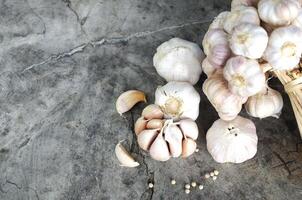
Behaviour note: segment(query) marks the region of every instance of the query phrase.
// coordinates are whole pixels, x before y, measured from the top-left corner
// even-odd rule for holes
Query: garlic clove
[[[135,123],[134,127],[134,131],[136,134],[137,135],[145,129],[146,129],[146,127],[148,120],[145,120],[144,117],[140,117],[140,119],[139,117]]]
[[[160,129],[162,128],[164,124],[164,120],[160,119],[153,119],[149,121],[148,120],[146,127],[148,129]]]
[[[115,148],[115,152],[116,156],[118,159],[121,165],[121,166],[128,167],[135,167],[139,166],[139,163],[135,161],[132,157],[127,151],[121,144],[121,140],[116,146]]]
[[[185,158],[193,154],[194,153],[197,146],[196,142],[193,139],[187,138],[183,140],[182,146],[183,150],[182,153],[182,157]]]
[[[215,18],[209,26],[209,29],[223,29],[223,25],[227,16],[230,12],[229,11],[226,11],[219,13],[219,15],[215,17]]]
[[[133,106],[139,102],[146,102],[146,98],[144,93],[140,91],[136,90],[130,90],[121,94],[118,98],[116,102],[116,108],[117,112],[121,115],[126,112],[130,110]]]
[[[163,118],[164,114],[163,112],[159,106],[154,104],[151,104],[149,105],[143,109],[142,114],[142,116],[146,119],[159,119]]]
[[[153,141],[154,141],[158,134],[159,129],[146,129],[148,130],[144,130],[137,136],[137,140],[139,145],[143,150],[148,151]]]
[[[194,121],[190,119],[182,119],[184,120],[180,120],[179,123],[180,128],[185,137],[188,137],[194,140],[196,140],[198,137],[198,127],[195,121]]]
[[[181,131],[177,126],[178,125],[170,124],[164,130],[165,137],[164,135],[165,140],[168,142],[169,147],[172,157],[178,157],[181,155],[182,151],[182,143],[183,135]]]
[[[154,159],[160,161],[165,161],[169,160],[171,156],[169,150],[167,143],[164,138],[161,132],[156,138],[152,144],[149,150],[150,156]]]

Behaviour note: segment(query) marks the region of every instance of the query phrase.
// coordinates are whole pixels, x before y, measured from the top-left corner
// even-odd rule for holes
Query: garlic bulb
[[[246,7],[238,6],[240,7],[235,7],[227,16],[225,20],[224,26],[224,30],[228,33],[231,33],[233,30],[233,28],[240,24],[245,23],[249,23],[253,24],[258,25],[260,24],[260,20],[256,9],[252,7]]]
[[[231,91],[235,94],[245,97],[251,96],[259,92],[264,87],[265,83],[265,76],[260,67],[260,66],[256,60],[248,59],[239,55],[228,60],[224,69],[223,73],[224,77],[228,82],[228,86]]]
[[[215,72],[217,69],[221,69],[221,66],[212,65],[209,61],[208,58],[205,58],[202,63],[202,69],[203,71],[208,77],[215,73]]]
[[[302,9],[300,9],[298,14],[296,18],[293,20],[291,24],[296,26],[300,28],[301,30],[302,28]]]
[[[258,4],[258,12],[261,19],[265,22],[275,26],[281,26],[288,25],[297,17],[299,10],[301,6],[298,0],[260,0]]]
[[[234,163],[241,163],[245,161],[254,157],[257,151],[257,144],[258,140],[256,132],[256,128],[254,124],[251,120],[238,116],[234,120],[230,121],[224,121],[220,119],[214,122],[208,131],[206,136],[207,144],[207,148],[209,152],[212,156],[216,162],[223,163],[229,162]]]
[[[219,29],[210,29],[205,35],[203,39],[202,44],[204,51],[207,56],[208,60],[212,65],[216,65],[220,66],[225,64],[226,60],[230,57],[231,53],[231,51],[229,47],[228,37],[226,33],[223,30]]]
[[[198,118],[199,112],[199,107],[200,97],[198,93],[190,83],[184,82],[170,82],[165,85],[156,89],[155,96],[155,104],[159,106],[163,111],[166,118],[176,118],[174,119],[183,118],[190,118],[194,120]]]
[[[258,2],[260,1],[258,0],[232,0],[231,4],[231,8],[234,9],[235,7],[242,6],[250,6],[257,7]]]
[[[267,86],[264,90],[253,96],[249,97],[245,105],[245,107],[248,113],[249,114],[254,117],[263,118],[271,116],[274,117],[278,118],[283,106],[283,100],[281,94],[277,91],[272,89]]]
[[[248,58],[255,59],[261,58],[267,46],[268,40],[268,36],[265,30],[261,27],[260,26],[248,23],[244,23],[235,27],[231,35],[230,42],[230,47],[232,51],[234,54],[244,56]]]
[[[166,42],[165,42],[158,47],[156,53],[153,58],[153,63],[159,75],[163,77],[167,81],[180,81],[189,82],[194,85],[198,82],[201,72],[202,72],[201,67],[201,60],[203,59],[204,55],[202,51],[198,45],[194,43],[178,38],[173,38]]]
[[[203,85],[203,91],[207,97],[218,113],[218,114],[222,119],[227,120],[231,120],[235,118],[241,110],[242,106],[242,104],[246,101],[247,97],[242,97],[232,93],[228,88],[227,81],[224,79],[221,71],[217,71],[216,73],[211,76],[207,79],[206,80]]]
[[[271,34],[269,40],[267,48],[264,54],[264,59],[276,70],[290,70],[296,67],[300,60],[301,55],[302,51],[302,30],[296,26],[290,25],[292,26],[283,27],[275,29]]]
[[[215,18],[209,26],[209,29],[223,29],[224,25],[224,20],[225,22],[226,16],[231,12],[227,11],[223,11],[225,12],[222,12],[216,17]]]

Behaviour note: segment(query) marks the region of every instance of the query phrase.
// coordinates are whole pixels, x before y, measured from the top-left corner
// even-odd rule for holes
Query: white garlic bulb
[[[211,76],[207,79],[206,80],[203,85],[203,91],[207,97],[218,113],[219,117],[225,120],[231,120],[235,118],[241,110],[242,106],[242,105],[247,99],[246,97],[242,97],[232,93],[228,88],[227,81],[224,79],[221,71],[217,71],[216,73]]]
[[[225,20],[224,26],[224,30],[229,33],[233,32],[233,28],[242,23],[249,23],[253,24],[258,25],[260,24],[260,20],[256,9],[253,7],[248,7],[238,6],[240,7],[235,7],[227,16]]]
[[[202,44],[204,51],[207,56],[208,61],[213,65],[215,65],[219,66],[224,65],[227,60],[230,56],[231,55],[231,51],[229,46],[228,37],[226,33],[223,30],[219,29],[210,29],[205,35],[203,39]]]
[[[263,118],[271,116],[274,117],[278,118],[283,106],[283,100],[281,95],[278,91],[274,90],[267,86],[264,90],[253,96],[249,97],[245,105],[246,111],[247,109],[248,114],[254,117]]]
[[[215,72],[217,69],[221,69],[223,67],[219,66],[213,65],[209,62],[208,58],[205,58],[202,63],[202,69],[203,71],[208,77],[215,73]]]
[[[296,26],[290,25],[290,26],[278,28],[273,31],[270,36],[267,48],[264,54],[264,59],[276,70],[290,70],[296,67],[300,60],[301,55],[302,51],[302,30]]]
[[[301,6],[298,0],[260,0],[258,4],[258,9],[259,17],[265,22],[275,26],[281,26],[288,25],[297,17],[299,10]]]
[[[209,29],[223,29],[225,20],[227,16],[230,12],[228,11],[223,11],[225,12],[221,12],[218,16],[217,15],[209,26]]]
[[[257,7],[258,2],[260,1],[258,0],[232,0],[231,4],[231,8],[234,9],[235,7],[242,6],[250,6]]]
[[[241,163],[254,157],[257,151],[257,146],[258,138],[256,132],[256,128],[254,124],[251,120],[238,116],[234,120],[230,121],[224,121],[220,119],[214,122],[210,129],[208,131],[206,136],[207,144],[207,148],[209,152],[212,156],[216,162],[223,163],[229,162],[232,163]]]
[[[261,27],[257,25],[248,23],[242,23],[234,28],[230,39],[230,47],[232,51],[234,54],[244,56],[248,58],[255,59],[261,58],[267,46],[268,40],[268,36],[265,30]]]
[[[265,76],[263,72],[260,67],[259,63],[256,60],[248,59],[242,56],[235,56],[237,57],[230,58],[227,62],[225,67],[223,71],[224,78],[228,81],[228,86],[231,91],[235,94],[245,97],[251,96],[261,91],[265,85]]]
[[[201,72],[202,72],[201,67],[201,62],[204,57],[204,55],[202,51],[198,45],[192,42],[187,41],[179,38],[173,38],[165,42],[158,47],[156,53],[153,58],[153,63],[159,75],[163,77],[167,81],[184,81],[189,82],[193,85],[198,82]]]
[[[293,20],[291,24],[296,26],[300,28],[301,30],[302,28],[302,9],[300,9],[298,14],[296,18]]]
[[[198,118],[199,112],[199,107],[200,97],[198,93],[192,85],[186,82],[169,82],[165,85],[157,88],[155,94],[155,104],[159,106],[163,111],[166,118],[172,118],[176,119],[181,118],[190,118],[194,120]]]

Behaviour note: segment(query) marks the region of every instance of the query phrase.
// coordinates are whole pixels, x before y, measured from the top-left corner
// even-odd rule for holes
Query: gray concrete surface
[[[175,36],[200,43],[209,23],[220,11],[229,9],[230,1],[216,0],[176,0],[172,1],[158,0],[29,0],[0,0],[0,200],[69,200],[142,199],[283,199],[302,199],[302,147],[300,138],[289,101],[278,81],[273,81],[273,87],[282,91],[285,99],[285,106],[280,119],[269,118],[261,120],[253,119],[257,126],[259,139],[258,153],[254,159],[239,165],[215,163],[207,151],[205,145],[205,132],[218,117],[201,90],[204,74],[196,87],[201,93],[200,115],[198,122],[201,133],[198,142],[199,152],[187,159],[172,159],[164,163],[154,161],[138,148],[132,129],[133,121],[137,118],[145,105],[140,104],[122,118],[115,112],[115,101],[119,94],[128,89],[139,89],[146,92],[149,102],[153,102],[155,88],[165,82],[157,75],[152,65],[152,57],[158,45]],[[127,144],[133,155],[141,164],[137,169],[121,168],[114,155],[114,148],[117,142],[127,138]],[[184,194],[183,185],[191,180],[204,183],[204,191],[193,190],[189,195]],[[200,175],[215,168],[219,170],[220,174],[216,182],[202,180]],[[147,181],[154,181],[154,189],[147,189]],[[170,180],[173,176],[177,181],[177,185],[171,187]],[[242,115],[247,116],[243,110]]]

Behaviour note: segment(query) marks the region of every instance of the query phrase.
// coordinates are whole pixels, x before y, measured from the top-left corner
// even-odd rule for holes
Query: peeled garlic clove
[[[246,97],[251,96],[257,93],[262,90],[265,83],[265,76],[259,64],[256,60],[248,59],[242,56],[238,56],[230,58],[225,66],[223,73],[224,77],[228,82],[228,87],[233,93],[243,97]]]
[[[163,112],[159,106],[154,104],[151,104],[149,105],[143,109],[142,114],[142,116],[146,119],[159,119],[163,118],[164,114]]]
[[[164,124],[164,120],[160,119],[153,119],[149,121],[148,122],[146,126],[147,129],[160,129],[162,128]]]
[[[292,26],[283,27],[275,29],[271,34],[269,38],[269,42],[264,54],[264,59],[271,65],[274,70],[290,70],[296,67],[299,63],[302,51],[302,30],[296,26],[290,25]]]
[[[177,126],[178,125],[171,124],[166,127],[164,131],[165,136],[164,137],[165,139],[168,143],[169,147],[172,157],[178,157],[181,155],[182,151],[182,143],[183,135],[181,131]]]
[[[170,154],[167,143],[163,137],[162,133],[159,133],[154,142],[152,144],[149,150],[150,156],[154,159],[160,161],[166,161],[170,159]]]
[[[182,119],[184,120],[180,120],[179,123],[180,128],[185,137],[188,137],[194,140],[196,140],[198,137],[198,127],[195,121],[194,121],[190,119]]]
[[[273,0],[260,0],[258,4],[258,12],[261,19],[265,22],[275,26],[284,26],[288,25],[296,18],[301,7],[299,1],[295,0],[277,0],[279,1]]]
[[[158,133],[159,130],[157,129],[146,129],[148,130],[144,130],[137,136],[137,140],[139,145],[143,150],[148,151],[152,143],[155,139],[157,137]]]
[[[157,88],[155,94],[155,104],[160,106],[162,109],[166,118],[182,119],[183,118],[190,118],[194,120],[198,117],[199,111],[199,106],[200,98],[199,94],[192,85],[186,82],[169,82],[165,85]]]
[[[133,106],[139,102],[146,102],[146,98],[144,93],[140,91],[136,90],[130,90],[121,94],[118,98],[116,102],[116,106],[117,112],[121,115],[126,112],[130,110]]]
[[[143,118],[145,117],[140,117],[140,119],[139,117],[135,123],[134,128],[134,130],[136,134],[137,135],[145,129],[146,129],[146,126],[148,121]]]
[[[217,16],[215,18],[209,26],[209,29],[223,29],[223,25],[225,21],[226,16],[230,13],[229,11],[226,11],[222,12]]]
[[[267,46],[268,40],[268,36],[266,31],[261,27],[257,25],[248,23],[244,23],[235,27],[231,35],[230,42],[230,47],[232,50],[234,54],[244,56],[251,59],[256,59],[261,58]]]
[[[235,27],[240,24],[245,23],[249,23],[257,25],[261,24],[260,23],[260,21],[257,10],[255,8],[251,7],[238,6],[238,7],[233,8],[229,14],[227,16],[225,20],[224,26],[224,30],[228,33],[232,33],[234,27]]]
[[[121,142],[120,142],[116,145],[115,150],[116,157],[118,158],[118,159],[121,165],[121,166],[128,167],[135,167],[139,166],[139,163],[135,161],[127,151],[121,144]]]
[[[183,149],[182,153],[182,157],[184,158],[188,157],[194,153],[197,146],[196,142],[192,139],[188,138],[185,138],[182,143],[182,149]]]

